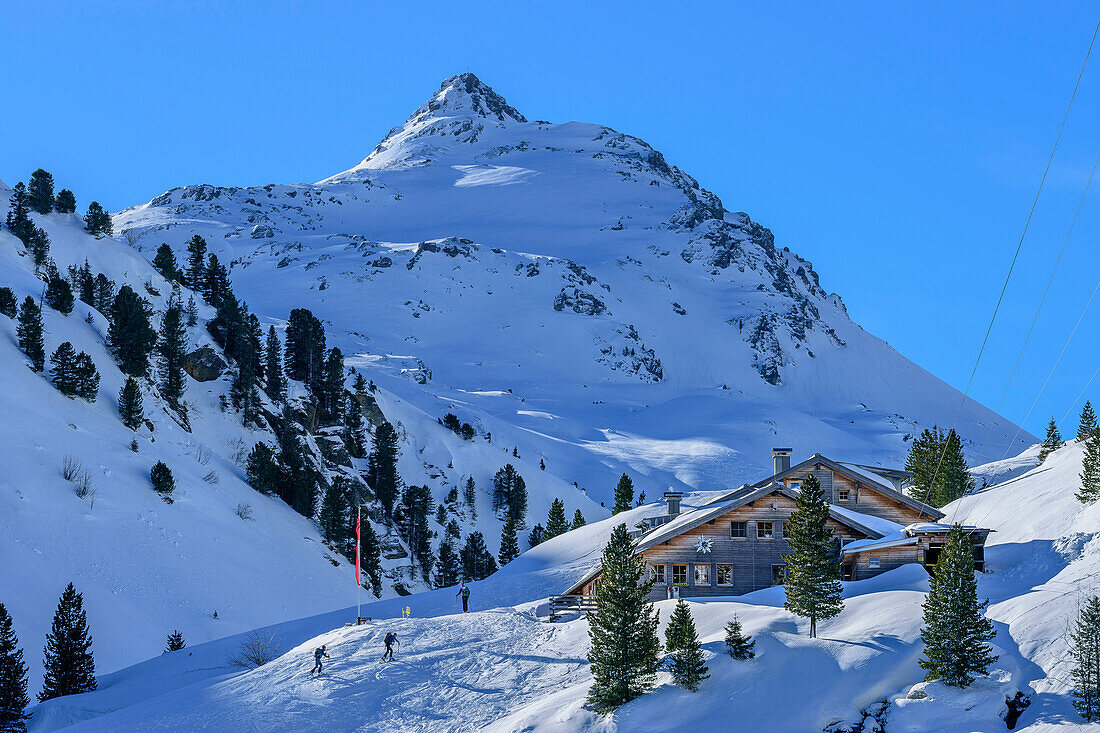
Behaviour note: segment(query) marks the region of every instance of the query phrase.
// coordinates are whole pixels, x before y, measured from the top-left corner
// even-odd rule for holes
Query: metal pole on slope
[[[357,541],[356,548],[356,574],[357,596],[357,608],[356,625],[360,624],[361,614],[361,584],[360,580],[361,552],[360,530],[361,524],[361,505],[357,503],[357,513],[356,536]]]

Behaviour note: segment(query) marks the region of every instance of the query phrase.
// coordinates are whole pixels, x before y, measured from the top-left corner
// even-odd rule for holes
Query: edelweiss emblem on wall
[[[712,539],[706,537],[700,536],[694,547],[695,551],[699,553],[709,554],[712,549]]]

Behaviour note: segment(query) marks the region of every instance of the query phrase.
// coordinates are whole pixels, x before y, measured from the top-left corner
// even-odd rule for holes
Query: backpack
[[[470,589],[467,587],[463,587],[461,592],[463,598],[468,598],[470,595]]]

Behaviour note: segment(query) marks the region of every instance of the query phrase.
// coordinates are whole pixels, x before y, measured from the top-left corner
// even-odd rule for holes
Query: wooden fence
[[[549,601],[550,621],[555,621],[563,615],[574,613],[594,612],[597,607],[595,595],[566,595],[550,596]]]

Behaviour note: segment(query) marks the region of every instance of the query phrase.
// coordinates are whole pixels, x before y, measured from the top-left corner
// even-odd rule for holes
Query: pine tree
[[[170,469],[163,461],[159,461],[151,467],[150,478],[153,490],[162,496],[165,500],[170,502],[170,496],[173,492],[175,488],[174,478]]]
[[[1070,656],[1074,665],[1071,674],[1073,685],[1071,693],[1074,698],[1074,707],[1086,722],[1100,722],[1100,597],[1094,595],[1087,599],[1078,617],[1075,628],[1071,635]]]
[[[131,430],[136,431],[143,421],[143,401],[141,391],[137,381],[132,377],[127,377],[119,395],[118,410],[123,423]]]
[[[102,235],[111,235],[113,231],[111,217],[102,207],[98,202],[92,201],[89,205],[86,213],[84,217],[86,231],[94,236],[98,237]]]
[[[967,465],[960,438],[953,429],[948,431],[945,440],[946,447],[943,453],[943,457],[933,491],[933,505],[941,507],[961,497],[974,490],[975,483]]]
[[[922,637],[925,657],[919,660],[920,666],[927,671],[926,680],[939,679],[951,686],[968,687],[976,675],[985,674],[996,658],[987,642],[996,637],[992,622],[983,615],[988,602],[978,602],[971,540],[959,524],[952,527],[948,541],[940,556],[930,582],[930,590],[924,602]]]
[[[430,529],[428,522],[433,508],[433,500],[429,486],[408,485],[402,491],[400,505],[395,513],[395,523],[403,540],[409,548],[413,558],[419,563],[425,579],[429,579],[434,556],[430,542],[434,534]]]
[[[29,216],[30,206],[27,195],[25,184],[20,182],[15,185],[9,201],[9,209],[5,223],[8,230],[26,245],[28,244],[34,225]]]
[[[1090,402],[1086,401],[1082,409],[1080,416],[1079,426],[1076,437],[1079,441],[1083,441],[1092,436],[1100,437],[1100,430],[1098,428],[1096,415]]]
[[[94,307],[102,313],[107,314],[111,312],[113,304],[116,294],[113,282],[102,273],[98,273],[95,278],[94,283]]]
[[[231,285],[228,275],[228,271],[220,262],[216,254],[210,253],[203,273],[201,277],[201,291],[206,301],[216,308],[220,307],[224,298],[232,293]]]
[[[544,529],[541,524],[536,524],[532,529],[528,536],[528,543],[530,548],[533,548],[539,544],[544,540]]]
[[[612,511],[613,515],[632,508],[634,499],[634,486],[632,480],[627,474],[623,473],[620,478],[614,492],[615,502]]]
[[[354,550],[352,498],[346,479],[337,476],[324,494],[318,519],[323,538],[346,555],[350,547],[350,560],[354,561]]]
[[[473,477],[469,476],[464,486],[464,499],[467,506],[471,508],[474,520],[477,516],[476,507],[476,486]]]
[[[1044,462],[1048,456],[1062,447],[1064,443],[1055,418],[1051,417],[1046,430],[1046,435],[1039,452],[1039,459],[1040,463]]]
[[[27,296],[21,306],[18,316],[17,335],[19,347],[31,361],[34,371],[39,372],[43,370],[45,361],[44,332],[41,310],[31,297]]]
[[[343,419],[344,369],[344,362],[341,350],[333,346],[329,351],[325,359],[320,382],[317,386],[316,394],[320,407],[322,425],[333,425],[340,424]]]
[[[503,525],[498,556],[499,563],[501,567],[509,563],[520,555],[517,538],[517,527],[514,519],[510,518]]]
[[[186,324],[188,328],[196,326],[198,321],[198,306],[193,295],[189,295],[187,305],[185,310],[186,316]]]
[[[545,527],[543,537],[544,541],[563,534],[570,530],[570,526],[565,517],[564,503],[560,498],[555,498],[552,503],[548,515],[548,521]]]
[[[924,501],[932,500],[932,483],[941,452],[944,438],[943,433],[936,425],[932,429],[924,429],[911,445],[905,464],[905,470],[913,474],[910,480],[910,491],[913,496]]]
[[[55,387],[63,394],[67,396],[72,396],[76,394],[78,381],[76,371],[76,351],[70,342],[63,342],[50,357],[51,366],[50,375]]]
[[[349,455],[353,458],[360,459],[364,457],[365,453],[363,434],[363,424],[362,407],[358,397],[350,391],[344,390],[344,443]]]
[[[842,611],[840,568],[833,551],[835,542],[832,531],[827,525],[829,517],[829,506],[816,476],[811,473],[803,481],[795,511],[789,517],[789,536],[786,540],[791,553],[783,558],[788,566],[788,576],[785,585],[786,600],[783,607],[799,616],[810,618],[809,637],[816,637],[817,621],[832,618]]]
[[[394,506],[400,490],[400,480],[397,470],[398,447],[396,431],[388,421],[383,420],[374,431],[372,450],[368,457],[368,465],[367,482],[380,504],[387,519],[392,519]]]
[[[29,704],[27,677],[28,670],[23,658],[23,652],[18,645],[18,639],[14,631],[12,618],[2,603],[0,603],[0,730],[4,733],[24,733],[26,716],[24,711]]]
[[[43,169],[39,168],[32,173],[27,190],[29,204],[33,210],[42,215],[47,215],[52,212],[54,205],[54,180],[52,175]]]
[[[690,610],[687,604],[681,599],[677,605],[683,603],[685,615],[678,642],[679,646],[673,654],[671,669],[673,680],[676,684],[692,692],[697,691],[700,683],[709,677],[708,668],[704,662],[704,657]]]
[[[70,283],[54,272],[47,283],[44,298],[47,304],[55,310],[65,315],[71,314],[74,306],[74,297]]]
[[[308,309],[293,309],[290,314],[285,335],[285,369],[289,378],[305,383],[311,390],[320,384],[323,369],[326,346],[323,325]]]
[[[368,578],[372,591],[376,598],[380,598],[382,585],[381,562],[381,550],[377,535],[369,522],[361,522],[360,551],[360,563]]]
[[[15,319],[17,312],[17,300],[15,295],[11,288],[5,287],[0,287],[0,313],[10,318]]]
[[[467,582],[481,580],[496,572],[498,568],[495,560],[486,545],[483,536],[480,532],[474,531],[468,536],[465,544],[460,552],[460,556],[462,564],[463,577]]]
[[[580,527],[585,526],[586,521],[579,507],[575,512],[572,523],[572,529],[576,529]]]
[[[304,458],[305,451],[300,435],[299,428],[289,408],[284,408],[283,413],[276,425],[276,436],[279,446],[277,458],[278,474],[276,485],[276,493],[290,506],[307,518],[312,518],[315,512],[318,487],[318,478],[315,470],[307,464]]]
[[[179,630],[175,630],[166,637],[166,647],[163,653],[165,653],[182,650],[186,647],[186,643],[181,632]]]
[[[508,463],[496,472],[493,481],[493,510],[502,521],[509,517],[515,519],[518,527],[526,527],[527,495],[525,481],[512,464]]]
[[[239,362],[232,381],[230,393],[232,403],[236,409],[241,411],[243,425],[248,428],[258,428],[262,426],[262,404],[256,382],[255,370],[251,359],[247,358]]]
[[[82,351],[77,354],[74,365],[74,372],[76,380],[76,395],[89,402],[95,402],[98,391],[100,376],[93,361],[89,355]]]
[[[72,191],[68,189],[61,189],[57,194],[55,202],[55,210],[60,213],[69,214],[76,212],[76,202],[75,197]]]
[[[87,258],[84,263],[76,272],[75,277],[71,278],[76,289],[79,300],[95,308],[95,279],[91,271]]]
[[[207,244],[203,237],[196,234],[189,241],[187,245],[188,256],[186,278],[185,282],[192,290],[200,293],[204,291],[205,265],[207,248]]]
[[[37,695],[40,702],[57,697],[88,692],[97,689],[94,659],[90,649],[92,642],[83,605],[82,597],[70,582],[61,596],[46,640],[44,663],[45,672],[42,689]]]
[[[684,599],[678,599],[665,630],[665,648],[668,653],[673,653],[682,648],[685,642],[688,625],[692,623],[692,619],[689,607]]]
[[[187,348],[187,338],[186,329],[183,323],[183,313],[178,299],[174,296],[169,299],[162,321],[157,347],[159,355],[159,388],[168,405],[179,414],[184,415],[186,410],[182,401],[186,387],[183,365]]]
[[[1082,470],[1079,476],[1081,485],[1075,497],[1084,504],[1090,504],[1100,499],[1100,436],[1092,436],[1085,441],[1082,463]]]
[[[279,484],[279,467],[276,461],[275,454],[269,445],[261,441],[256,443],[246,459],[246,479],[250,486],[261,493],[268,495],[277,493]]]
[[[274,326],[269,326],[265,348],[265,365],[266,391],[269,397],[278,404],[286,403],[286,378],[283,371],[282,362],[282,347]]]
[[[127,285],[123,285],[115,297],[112,306],[107,338],[107,344],[115,353],[121,370],[129,376],[140,377],[147,373],[149,365],[149,356],[158,336],[150,324],[149,305],[142,299]]]
[[[917,498],[938,507],[943,506],[973,490],[975,486],[973,478],[969,473],[960,439],[953,429],[945,433],[937,427],[923,430],[921,436],[912,444],[905,469],[914,473],[910,483],[910,493]]]
[[[435,567],[435,587],[440,588],[452,586],[459,582],[459,577],[462,567],[458,555],[455,551],[452,539],[448,536],[439,546],[438,557]]]
[[[750,636],[743,634],[741,623],[736,617],[725,626],[726,633],[725,642],[727,652],[732,658],[740,660],[751,659],[755,657],[755,643]]]
[[[182,280],[182,274],[179,270],[173,250],[167,243],[162,243],[158,248],[155,256],[152,261],[154,268],[167,280],[171,282],[178,282]]]
[[[597,591],[597,611],[588,615],[591,646],[588,656],[594,681],[586,699],[598,712],[607,713],[638,697],[653,686],[659,666],[660,643],[657,636],[658,616],[649,598],[653,582],[645,580],[646,568],[644,560],[634,555],[634,547],[625,524],[618,524],[603,552]]]
[[[33,262],[35,266],[36,273],[40,272],[49,262],[50,240],[46,232],[38,226],[32,224],[29,229],[29,233],[26,245],[31,254]]]

